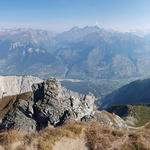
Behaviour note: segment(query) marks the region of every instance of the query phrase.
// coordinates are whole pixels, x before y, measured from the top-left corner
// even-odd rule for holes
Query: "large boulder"
[[[32,91],[30,97],[26,98],[19,98],[19,95],[11,106],[11,108],[8,112],[3,118],[1,127],[9,129],[12,128],[29,131],[34,130],[39,130],[49,125],[58,126],[58,125],[62,125],[66,120],[70,119],[78,121],[82,120],[84,118],[92,118],[94,114],[93,108],[94,104],[95,97],[90,93],[86,95],[82,95],[75,92],[70,91],[61,86],[60,82],[53,78],[49,78],[48,80],[41,83],[35,84],[34,83],[32,87],[33,93]]]
[[[72,119],[77,121],[81,120],[86,116],[92,116],[94,113],[93,109],[94,103],[95,98],[93,94],[89,93],[88,95],[81,95],[77,93],[68,90],[61,86],[61,85],[56,79],[50,78],[48,80],[40,84],[35,84],[32,86],[34,95],[33,97],[34,101],[34,106],[35,120],[38,122],[39,128],[46,126],[49,124],[55,126],[63,124],[66,120],[67,119]]]
[[[30,131],[35,131],[37,126],[36,122],[33,117],[34,112],[33,111],[33,101],[31,99],[32,93],[30,92],[31,93],[26,93],[19,95],[10,97],[10,101],[6,105],[0,113],[5,113],[6,111],[6,115],[3,116],[2,120],[1,129],[11,129],[24,130],[29,132]],[[7,98],[9,98],[8,96]]]

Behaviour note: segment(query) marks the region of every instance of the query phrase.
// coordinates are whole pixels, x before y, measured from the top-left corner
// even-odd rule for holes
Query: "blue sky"
[[[111,28],[124,31],[129,30],[137,30],[135,29],[144,30],[150,30],[150,0],[0,0],[0,26],[10,27],[17,26],[26,27],[45,28],[56,31],[61,31],[66,30],[74,26],[81,26],[92,25],[99,24],[99,26],[107,28]]]

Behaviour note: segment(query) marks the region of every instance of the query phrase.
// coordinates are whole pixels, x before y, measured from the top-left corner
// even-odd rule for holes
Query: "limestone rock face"
[[[30,94],[26,94],[19,96],[18,95],[14,101],[10,100],[10,103],[5,106],[8,112],[2,119],[1,129],[9,129],[14,128],[20,130],[30,131],[34,130],[39,130],[49,125],[54,127],[62,125],[66,120],[81,121],[87,121],[96,120],[100,122],[104,126],[109,126],[115,128],[119,128],[119,129],[123,128],[127,129],[126,123],[118,116],[104,111],[98,111],[94,110],[94,104],[95,98],[93,94],[91,93],[84,95],[71,91],[70,91],[65,88],[61,86],[60,82],[53,78],[49,78],[48,80],[41,83],[33,84],[32,87],[32,91]],[[9,112],[8,110],[7,108],[9,108]]]
[[[114,114],[112,114],[106,111],[96,111],[94,116],[97,121],[99,121],[102,126],[107,126],[111,127],[115,129],[129,129],[129,128],[123,119],[118,116]]]
[[[66,119],[70,119],[77,120],[77,121],[82,120],[83,117],[88,116],[92,116],[94,112],[93,113],[93,109],[95,97],[90,93],[87,95],[81,95],[77,93],[68,90],[63,87],[61,87],[61,84],[55,79],[49,78],[48,80],[40,84],[35,84],[32,86],[34,95],[34,98],[33,98],[35,102],[34,107],[35,115],[35,119],[38,123],[40,128],[42,127],[40,126],[47,126],[48,124],[56,126],[64,123]]]
[[[61,125],[68,119],[76,120],[79,121],[86,118],[91,118],[94,114],[93,108],[94,104],[95,97],[90,93],[87,95],[81,95],[75,92],[70,91],[61,86],[61,85],[56,79],[50,78],[48,80],[41,83],[35,84],[32,85],[32,88],[33,92],[31,92],[31,96],[29,98],[25,99],[19,99],[19,97],[13,105],[13,109],[10,110],[3,119],[2,122],[2,127],[5,128],[9,128],[7,129],[13,128],[21,130],[31,131],[32,130],[39,130],[49,125],[57,126]]]
[[[33,101],[31,101],[31,97],[32,93],[28,93],[23,95],[29,95],[27,96],[28,97],[24,96],[23,100],[20,96],[17,96],[15,101],[11,103],[13,104],[8,104],[8,106],[7,107],[11,108],[10,109],[6,115],[4,117],[2,121],[1,128],[2,129],[11,129],[24,130],[29,132],[30,131],[35,131],[36,129],[36,122],[32,116],[34,112],[33,111]]]
[[[2,98],[2,96],[14,95],[19,94],[26,92],[32,91],[32,87],[31,89],[32,84],[37,83],[39,83],[43,81],[43,80],[37,77],[29,76],[0,76],[0,98]]]

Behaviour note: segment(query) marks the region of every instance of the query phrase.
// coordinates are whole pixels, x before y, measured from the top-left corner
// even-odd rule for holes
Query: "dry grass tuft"
[[[13,144],[18,142],[19,143],[22,139],[23,141],[24,133],[22,132],[20,132],[16,130],[11,130],[7,132],[6,131],[0,134],[0,144],[3,148],[4,147],[5,150],[10,150],[12,146],[10,145],[14,145]],[[17,148],[16,146],[16,150],[20,150]]]
[[[112,135],[116,137],[121,137],[125,135],[125,131],[117,129],[115,129],[112,131]]]
[[[47,142],[48,141],[43,138],[44,137],[39,137],[38,141],[38,145],[37,146],[39,150],[52,150],[52,144],[49,142],[51,141]]]
[[[75,138],[81,134],[82,130],[84,127],[84,123],[76,122],[67,122],[64,126],[55,128],[52,128],[48,127],[39,132],[39,137],[40,135],[39,142],[39,147],[44,150],[48,150],[47,149],[51,150],[52,145],[57,141],[61,139],[62,137]],[[47,145],[47,143],[50,143],[50,145]]]
[[[110,146],[111,141],[113,141],[113,135],[109,133],[111,133],[111,129],[107,127],[105,128],[102,127],[99,123],[95,121],[96,122],[92,122],[87,128],[85,132],[87,142],[87,146],[88,146],[90,150],[103,150],[109,148]]]
[[[150,142],[149,144],[150,138],[150,130],[149,130],[143,128],[136,130],[132,131],[128,131],[127,133],[127,137],[128,137],[126,141],[124,142],[120,148],[122,150],[150,150]]]
[[[107,127],[103,127],[97,122],[92,122],[87,128],[85,132],[86,139],[87,141],[87,145],[89,148],[89,150],[106,150],[110,148],[113,150],[117,149],[118,150],[150,150],[150,129],[141,129],[128,131],[122,130],[114,129]]]
[[[16,130],[11,130],[7,132],[5,132],[0,134],[0,143],[3,145],[7,145],[12,143],[23,139],[24,134],[23,133]]]
[[[129,139],[133,141],[136,141],[141,138],[141,137],[140,133],[136,132],[130,132],[128,135]]]
[[[0,146],[1,146],[6,150],[25,150],[29,149],[40,150],[52,150],[55,143],[57,141],[64,137],[73,138],[74,138],[78,137],[81,133],[85,133],[86,145],[88,146],[89,150],[106,150],[110,149],[115,150],[115,149],[120,150],[150,150],[150,129],[146,127],[140,129],[128,131],[123,130],[113,129],[109,127],[104,127],[99,124],[99,122],[95,121],[90,123],[72,122],[68,122],[63,125],[64,126],[54,128],[52,127],[48,127],[38,132],[26,133],[20,131],[12,130],[5,132],[1,133],[0,136]],[[15,149],[14,147],[15,144]]]
[[[14,130],[7,131],[0,134],[0,145],[6,149],[4,150],[12,150],[12,148],[15,143],[19,143],[20,144],[16,145],[15,150],[26,150],[27,147],[31,147],[35,149],[36,150],[52,150],[52,148],[55,142],[61,139],[62,137],[75,138],[80,135],[84,127],[84,123],[76,122],[67,122],[64,126],[55,128],[51,127],[48,127],[44,129],[39,132],[25,133],[20,131]]]
[[[65,123],[63,127],[62,125],[62,129],[68,130],[69,131],[73,133],[74,135],[75,136],[79,136],[77,135],[81,134],[82,130],[85,126],[85,123],[81,122],[75,122],[71,121],[73,122],[69,121]]]
[[[150,129],[150,122],[149,122],[145,125],[145,129]]]

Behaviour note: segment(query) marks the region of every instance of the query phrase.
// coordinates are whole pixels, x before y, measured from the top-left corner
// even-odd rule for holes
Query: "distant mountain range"
[[[75,27],[68,31],[61,33],[57,34],[47,31],[42,30],[24,29],[12,29],[4,30],[0,31],[0,75],[35,75],[43,78],[47,78],[48,76],[52,76],[60,78],[87,79],[91,78],[94,79],[117,79],[128,78],[141,77],[150,75],[150,43],[148,39],[143,37],[143,38],[130,33],[122,33],[113,31],[109,31],[100,28],[96,26],[87,26],[83,28]]]

